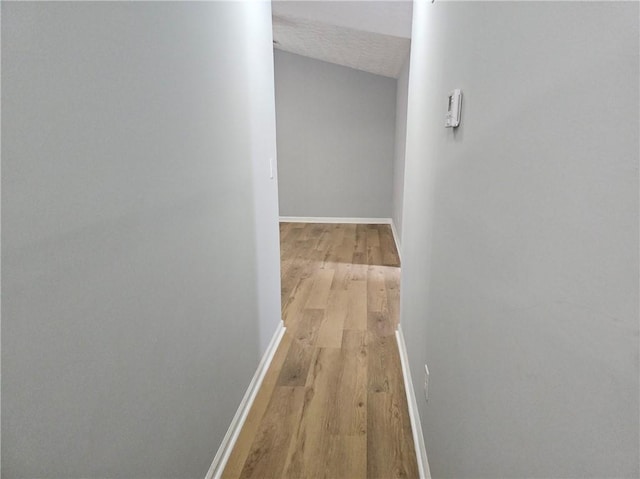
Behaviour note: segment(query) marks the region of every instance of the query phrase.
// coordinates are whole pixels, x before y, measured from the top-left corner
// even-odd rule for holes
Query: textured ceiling
[[[345,66],[383,76],[397,78],[409,54],[410,40],[405,36],[410,32],[411,14],[411,2],[378,2],[364,1],[362,2],[273,2],[273,32],[275,48],[300,55]]]
[[[407,38],[411,38],[412,7],[414,3],[410,0],[349,0],[345,1],[311,0],[275,0],[272,4],[273,15],[281,17],[292,17],[332,24],[338,26],[376,33]]]

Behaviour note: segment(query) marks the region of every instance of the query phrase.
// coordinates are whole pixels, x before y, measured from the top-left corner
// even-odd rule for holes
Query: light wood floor
[[[417,478],[418,472],[395,333],[398,320],[399,296],[399,262],[389,225],[316,224],[282,223],[281,228],[282,305],[286,332],[260,389],[223,474],[223,478],[325,478],[340,479],[363,478]]]

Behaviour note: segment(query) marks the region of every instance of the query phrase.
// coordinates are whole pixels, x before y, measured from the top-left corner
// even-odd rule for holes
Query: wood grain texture
[[[282,386],[274,389],[270,402],[258,429],[251,448],[240,475],[241,478],[251,478],[282,477],[288,450],[294,432],[298,426],[304,400],[305,389],[301,387],[288,387]]]
[[[345,320],[348,313],[349,297],[349,292],[346,290],[332,290],[329,295],[326,306],[325,314],[321,325],[316,346],[323,348],[340,348],[342,344],[342,339]]]
[[[287,331],[283,337],[280,343],[251,408],[246,419],[223,472],[222,479],[239,478],[255,437],[260,426],[278,379],[283,364],[287,356],[293,337],[291,333]]]
[[[323,477],[327,461],[330,459],[329,452],[331,431],[329,425],[333,412],[338,405],[337,400],[338,382],[334,379],[340,374],[341,366],[341,350],[332,348],[318,348],[315,357],[307,382],[306,393],[300,422],[293,438],[287,459],[287,467],[284,477]]]
[[[283,317],[287,330],[263,382],[224,471],[223,478],[325,478],[338,479],[419,477],[395,333],[399,319],[400,265],[391,230],[387,225],[281,223],[281,282]]]
[[[417,477],[417,466],[413,466],[415,459],[410,427],[405,427],[409,420],[404,413],[401,397],[393,392],[386,393],[374,393],[369,395],[367,406],[370,418],[368,422],[367,437],[367,477],[384,479]],[[393,437],[395,441],[389,441],[389,437]]]
[[[280,374],[277,383],[278,386],[304,386],[312,359],[318,335],[318,331],[325,313],[324,310],[310,309],[304,311],[299,323],[293,333],[294,337],[286,357],[281,367]]]

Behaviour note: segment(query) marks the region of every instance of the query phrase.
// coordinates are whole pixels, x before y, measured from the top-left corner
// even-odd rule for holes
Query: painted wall
[[[637,3],[416,2],[414,10],[407,134],[403,240],[402,319],[433,477],[478,478],[639,477],[638,285],[639,61]],[[456,87],[463,90],[462,125],[456,130],[443,128],[447,92]],[[428,404],[422,392],[425,362],[431,369]]]
[[[251,39],[245,51],[247,56],[245,64],[250,74],[249,91],[251,154],[253,165],[253,180],[255,219],[256,224],[255,237],[257,256],[257,280],[260,353],[264,353],[281,321],[280,256],[279,215],[277,171],[275,100],[273,41],[270,7],[270,2],[252,2],[257,4],[245,8],[245,35],[250,31]]]
[[[358,217],[390,218],[391,214],[395,117],[396,80],[275,50],[275,74],[280,214],[286,216]]]
[[[407,115],[408,92],[409,70],[410,59],[408,57],[397,81],[395,145],[393,172],[392,207],[392,219],[397,235],[397,239],[401,244],[402,232],[403,204],[405,164]],[[402,248],[400,243],[397,247]]]
[[[268,257],[277,258],[278,252],[257,248],[256,236],[269,228],[267,220],[256,221],[256,205],[263,201],[273,229],[277,224],[275,185],[261,184],[253,168],[273,155],[274,110],[270,74],[270,8],[268,4],[206,3],[3,3],[2,7],[2,103],[2,477],[203,478],[256,368],[269,321],[275,323],[279,312],[258,313]]]

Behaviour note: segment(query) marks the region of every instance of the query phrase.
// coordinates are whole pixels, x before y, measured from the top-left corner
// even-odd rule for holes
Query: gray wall
[[[638,388],[638,243],[639,98],[638,3],[536,3],[416,2],[414,6],[404,204],[402,319],[433,477],[476,478],[638,477]],[[456,130],[443,128],[447,92],[456,87],[463,90],[462,125]],[[431,370],[429,403],[424,400],[422,390],[425,361]]]
[[[276,50],[275,55],[275,72],[280,214],[284,216],[357,217],[390,218],[391,212],[395,119],[396,80]]]
[[[281,321],[280,259],[279,216],[276,141],[274,67],[272,25],[270,20],[271,2],[252,2],[259,4],[245,6],[245,34],[251,32],[251,41],[247,43],[245,66],[249,69],[250,79],[248,92],[249,100],[251,147],[251,154],[253,165],[253,181],[255,217],[256,226],[255,233],[257,261],[258,313],[259,320],[260,352],[264,353]]]
[[[267,323],[278,321],[279,310],[258,315],[258,305],[269,257],[277,259],[278,251],[256,251],[256,234],[269,226],[256,220],[255,203],[277,203],[254,173],[253,167],[273,154],[273,99],[254,105],[255,99],[269,92],[270,11],[269,4],[199,3],[51,3],[3,3],[2,8],[2,440],[2,478],[41,477],[203,478],[253,374],[265,342]],[[271,211],[271,228],[277,228],[277,216]],[[254,55],[263,55],[263,63],[254,66]]]
[[[397,81],[395,143],[393,171],[392,208],[392,219],[396,232],[398,241],[401,242],[402,232],[404,184],[406,141],[408,89],[410,59],[408,57]],[[399,243],[398,248],[402,248]]]

